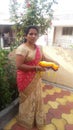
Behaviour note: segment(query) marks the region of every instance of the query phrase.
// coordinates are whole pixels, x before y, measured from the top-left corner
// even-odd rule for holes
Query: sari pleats
[[[44,126],[45,124],[45,115],[43,109],[43,107],[44,103],[43,105],[42,92],[42,84],[41,80],[39,76],[39,74],[36,74],[35,78],[34,79],[30,85],[28,87],[26,91],[20,92],[19,97],[20,104],[19,107],[19,111],[18,120],[19,124],[25,127],[30,129],[34,127],[36,125],[38,128]]]

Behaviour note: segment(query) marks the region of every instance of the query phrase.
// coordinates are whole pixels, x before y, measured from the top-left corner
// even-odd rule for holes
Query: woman
[[[34,127],[36,125],[37,128],[39,129],[46,124],[45,120],[45,116],[43,110],[42,92],[42,85],[41,78],[39,74],[40,71],[45,71],[45,68],[41,67],[37,64],[42,60],[51,61],[44,56],[42,51],[40,47],[35,44],[36,41],[38,37],[38,32],[39,34],[38,28],[35,26],[29,26],[26,31],[25,33],[25,37],[26,41],[17,48],[16,53],[16,57],[17,75],[17,84],[19,93],[19,97],[20,101],[19,108],[18,123],[28,129],[30,129]]]

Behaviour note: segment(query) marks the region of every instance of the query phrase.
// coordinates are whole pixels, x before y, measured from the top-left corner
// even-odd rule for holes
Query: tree
[[[24,0],[23,5],[22,3],[22,7],[21,4],[16,1],[18,0],[10,0],[10,10],[11,20],[15,22],[15,27],[14,25],[16,32],[16,33],[18,37],[22,36],[22,35],[24,31],[28,25],[37,25],[39,27],[40,33],[40,34],[44,34],[47,29],[47,28],[51,26],[51,21],[53,18],[53,13],[52,6],[53,4],[57,4],[58,3],[54,0]]]

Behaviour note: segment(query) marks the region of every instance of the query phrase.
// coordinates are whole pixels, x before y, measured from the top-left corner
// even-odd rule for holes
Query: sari
[[[19,112],[18,116],[17,120],[18,118],[18,123],[28,129],[32,129],[35,126],[39,129],[45,125],[45,115],[43,109],[43,105],[42,90],[42,82],[39,72],[34,71],[30,71],[24,72],[20,70],[17,70],[17,82],[19,93]],[[28,65],[37,65],[40,60],[41,60],[42,56],[41,52],[39,48],[39,47],[36,46],[36,51],[34,59],[27,62],[25,63]]]

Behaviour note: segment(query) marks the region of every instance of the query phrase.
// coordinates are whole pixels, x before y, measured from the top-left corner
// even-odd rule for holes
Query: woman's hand
[[[46,68],[45,67],[37,66],[36,67],[36,71],[46,71]]]

